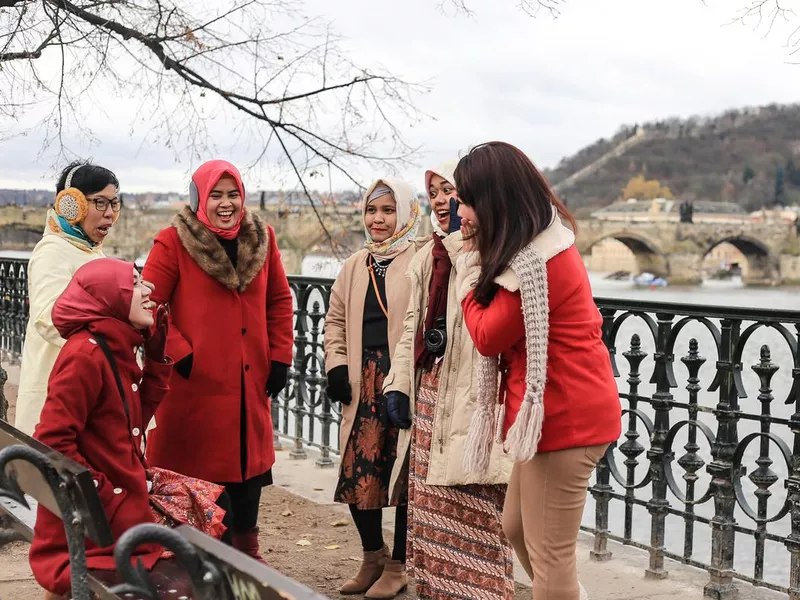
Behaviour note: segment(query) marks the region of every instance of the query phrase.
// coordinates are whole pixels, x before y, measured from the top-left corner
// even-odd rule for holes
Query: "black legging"
[[[230,497],[227,492],[223,490],[222,494],[221,494],[215,503],[226,512],[222,522],[227,528],[222,536],[221,541],[229,546],[233,546],[233,533],[232,529],[233,523],[233,513],[231,509],[231,502]]]
[[[349,507],[352,517],[360,536],[363,550],[369,552],[380,550],[384,545],[382,526],[382,509],[361,510],[351,503]],[[404,505],[396,507],[394,539],[392,559],[404,563],[406,559],[407,526],[408,518],[408,505]]]
[[[252,530],[257,526],[259,507],[263,484],[259,481],[254,479],[239,483],[231,483],[225,484],[225,490],[230,499],[233,517],[232,526],[234,533],[246,533]]]

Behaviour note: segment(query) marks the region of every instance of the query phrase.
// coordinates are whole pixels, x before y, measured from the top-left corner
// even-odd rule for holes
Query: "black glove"
[[[399,391],[391,391],[385,394],[386,400],[386,409],[389,421],[392,426],[402,429],[407,429],[411,427],[410,404],[409,396]]]
[[[327,375],[327,381],[326,394],[330,400],[341,403],[343,405],[349,405],[352,400],[352,393],[349,378],[349,371],[347,365],[341,365],[330,370]]]
[[[192,370],[193,362],[193,353],[190,353],[174,365],[175,371],[185,379],[189,378]]]
[[[288,370],[289,366],[283,363],[273,361],[271,364],[271,368],[266,387],[266,391],[269,397],[274,398],[287,386]]]

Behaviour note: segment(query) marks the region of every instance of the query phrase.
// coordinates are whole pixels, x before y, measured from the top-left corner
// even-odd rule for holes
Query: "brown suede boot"
[[[260,528],[256,527],[249,531],[241,533],[233,533],[233,547],[264,564],[267,564],[262,555],[260,554],[258,537],[259,529]]]
[[[365,598],[377,600],[385,600],[392,599],[407,588],[408,580],[405,564],[399,561],[389,559],[387,560],[382,574],[378,580],[373,584],[365,594]]]
[[[381,550],[369,552],[364,552],[364,556],[362,564],[356,576],[350,579],[343,584],[339,591],[343,595],[363,593],[370,589],[373,585],[381,576],[383,572],[390,555],[388,547],[384,546]]]

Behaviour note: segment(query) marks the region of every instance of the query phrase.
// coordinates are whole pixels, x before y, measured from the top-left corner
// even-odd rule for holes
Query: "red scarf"
[[[199,197],[199,204],[196,214],[198,219],[210,230],[222,239],[231,240],[237,237],[246,208],[246,196],[240,173],[232,163],[221,160],[211,160],[201,165],[192,176],[192,180],[196,186]],[[225,175],[231,176],[235,181],[239,190],[242,203],[235,226],[230,229],[222,229],[213,227],[207,214],[207,202],[210,194],[217,183]]]
[[[433,260],[432,267],[432,273],[429,288],[428,304],[424,329],[419,327],[415,342],[415,363],[417,367],[428,370],[432,368],[436,357],[426,350],[423,337],[424,331],[433,328],[436,319],[446,315],[449,280],[452,264],[448,253],[440,236],[435,233],[433,235],[434,247],[432,251]]]

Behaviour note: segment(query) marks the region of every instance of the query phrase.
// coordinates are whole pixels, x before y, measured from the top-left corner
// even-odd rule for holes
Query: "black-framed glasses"
[[[121,209],[123,204],[121,200],[116,198],[112,200],[109,200],[105,198],[91,198],[87,200],[93,203],[96,209],[101,212],[105,212],[110,204],[113,212],[119,212]]]

